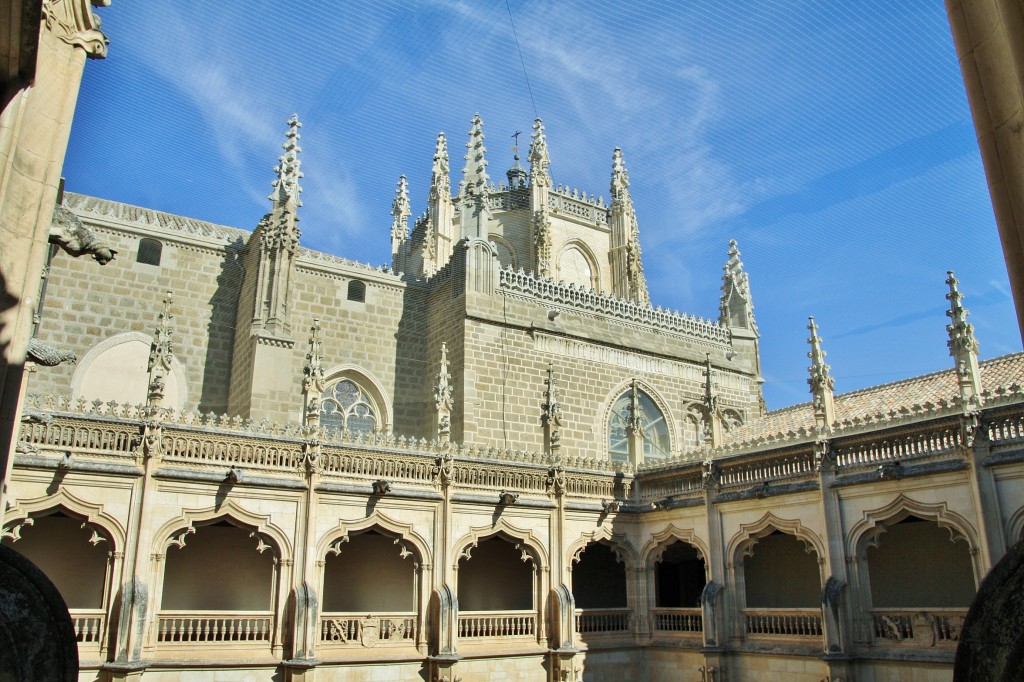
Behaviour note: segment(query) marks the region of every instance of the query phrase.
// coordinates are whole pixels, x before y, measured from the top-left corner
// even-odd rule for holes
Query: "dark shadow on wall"
[[[420,438],[433,436],[427,430],[428,415],[432,406],[429,401],[434,378],[430,371],[430,355],[427,329],[428,287],[411,284],[404,291],[401,315],[396,332],[395,379],[393,402],[393,432],[399,435]]]
[[[226,247],[216,282],[216,288],[209,302],[211,310],[207,332],[208,336],[207,348],[203,371],[202,388],[198,409],[202,413],[223,414],[227,412],[233,351],[235,341],[237,309],[244,271],[240,256],[246,245],[240,237]]]

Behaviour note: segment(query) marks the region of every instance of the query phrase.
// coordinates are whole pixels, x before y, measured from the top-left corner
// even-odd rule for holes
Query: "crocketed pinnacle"
[[[467,149],[460,194],[482,197],[488,195],[488,185],[490,180],[487,170],[486,149],[484,145],[484,136],[482,128],[483,122],[478,113],[471,121],[471,129],[469,133],[469,139],[466,145]]]
[[[322,350],[321,329],[318,317],[314,319],[311,328],[308,348],[303,369],[303,390],[307,395],[319,397],[325,389],[325,375],[322,365]]]
[[[812,392],[816,393],[822,390],[832,391],[834,387],[834,380],[830,374],[830,367],[825,361],[826,352],[821,348],[821,339],[818,335],[818,327],[815,322],[811,315],[807,329],[812,333],[808,341],[812,349],[807,354],[812,363],[809,368],[810,376],[808,382]]]
[[[282,146],[284,153],[279,158],[279,163],[274,169],[277,176],[272,183],[275,190],[267,197],[276,204],[284,204],[291,201],[297,206],[302,206],[300,196],[302,189],[298,181],[304,176],[300,169],[301,163],[297,155],[302,151],[298,144],[300,137],[299,130],[301,126],[296,113],[286,122],[289,127],[285,135],[286,139]]]
[[[756,332],[756,324],[754,319],[752,299],[749,283],[749,277],[743,268],[743,264],[736,240],[729,240],[728,261],[723,267],[723,281],[721,289],[722,293],[720,301],[720,322],[726,326],[746,328]]]
[[[538,117],[534,120],[532,138],[528,158],[530,165],[531,184],[543,181],[550,185],[550,178],[549,171],[550,159],[542,120]]]
[[[969,312],[962,304],[963,296],[958,287],[959,282],[952,271],[947,271],[948,277],[946,282],[949,287],[949,292],[945,297],[950,303],[950,309],[945,314],[952,320],[946,327],[949,337],[947,343],[951,356],[956,357],[965,353],[978,353],[978,342],[974,335],[973,325],[966,320]]]
[[[449,158],[445,133],[441,132],[437,138],[433,160],[431,180],[431,193],[438,192],[450,192]]]
[[[628,190],[630,183],[627,171],[624,162],[622,153],[620,148],[616,147],[613,153],[613,164],[610,187],[611,197],[613,201],[628,198],[629,195]]]
[[[406,176],[402,175],[397,184],[391,212],[393,219],[391,234],[393,241],[400,242],[405,242],[408,238],[408,220],[411,215],[411,211]]]

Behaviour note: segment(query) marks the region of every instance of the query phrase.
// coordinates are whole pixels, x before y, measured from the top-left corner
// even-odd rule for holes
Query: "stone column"
[[[1024,337],[1024,136],[1020,133],[1024,125],[1024,9],[1019,0],[946,0],[946,6],[977,135],[1013,293],[1019,325]]]

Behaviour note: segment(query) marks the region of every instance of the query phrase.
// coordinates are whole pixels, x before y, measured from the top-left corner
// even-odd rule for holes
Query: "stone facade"
[[[720,319],[707,321],[651,306],[643,275],[637,216],[621,151],[612,156],[609,201],[553,184],[544,126],[537,120],[526,170],[516,162],[498,186],[489,177],[480,116],[472,121],[465,167],[454,195],[445,136],[436,144],[427,210],[412,226],[407,186],[398,181],[390,233],[393,267],[376,269],[300,246],[299,121],[290,121],[267,216],[249,232],[67,192],[62,204],[120,255],[101,270],[58,254],[49,265],[40,341],[75,351],[81,361],[33,371],[3,536],[54,576],[76,618],[84,679],[145,679],[444,680],[798,680],[949,679],[963,617],[980,577],[1024,534],[1024,354],[981,361],[956,277],[947,280],[951,370],[842,395],[835,393],[818,327],[810,323],[810,403],[765,412],[751,288],[735,242],[726,251]],[[77,557],[79,575],[65,571],[68,556]]]

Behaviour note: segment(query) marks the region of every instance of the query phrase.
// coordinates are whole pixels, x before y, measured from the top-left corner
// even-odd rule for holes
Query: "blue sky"
[[[970,114],[942,2],[876,0],[858,2],[761,0],[700,2],[509,0],[522,52],[521,63],[504,0],[447,1],[247,2],[181,3],[121,1],[99,11],[111,43],[108,59],[87,64],[65,165],[67,189],[252,230],[265,210],[287,117],[296,112],[302,121],[303,245],[376,265],[389,261],[390,203],[399,174],[408,175],[414,215],[423,212],[436,133],[447,132],[456,186],[469,120],[476,111],[483,117],[491,176],[500,179],[511,161],[512,132],[528,131],[536,113],[547,127],[554,182],[607,196],[613,148],[621,146],[630,174],[653,303],[703,317],[716,317],[728,239],[738,240],[751,283],[760,333],[766,398],[771,409],[807,400],[807,315],[815,315],[840,392],[951,367],[945,343],[946,270],[956,270],[985,358],[1020,350],[1021,343]]]

